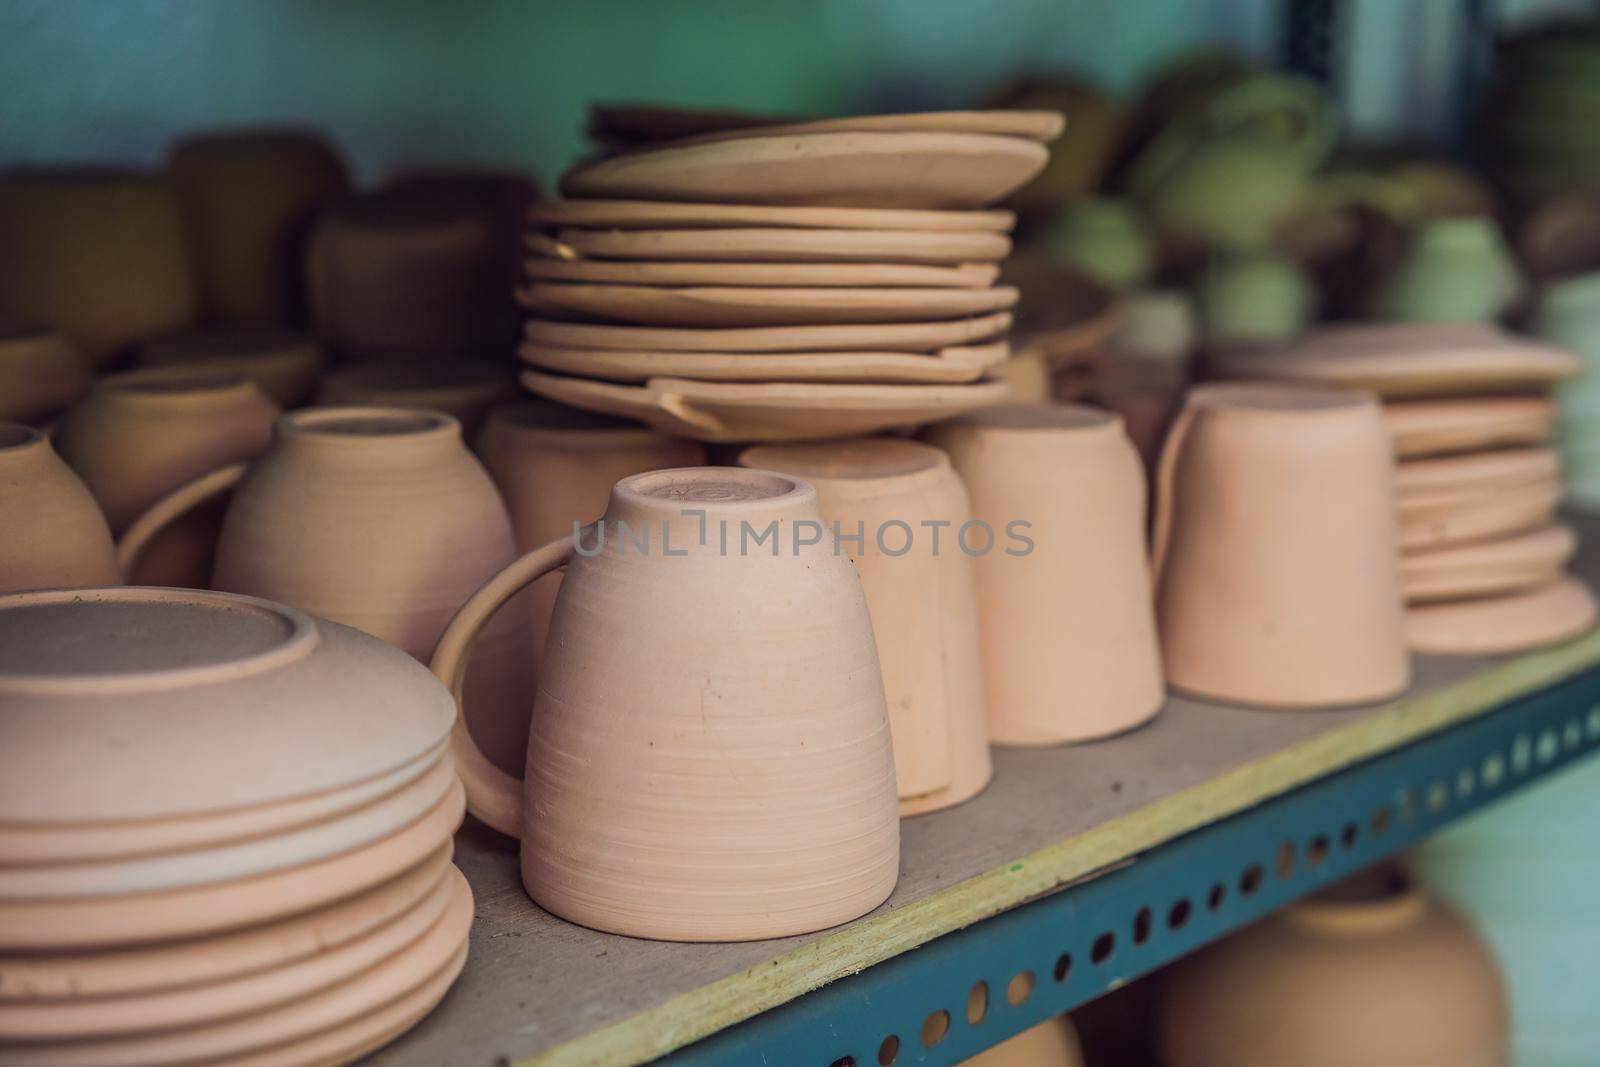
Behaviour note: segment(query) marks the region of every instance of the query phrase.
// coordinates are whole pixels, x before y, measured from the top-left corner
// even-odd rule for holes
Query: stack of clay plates
[[[521,349],[528,389],[570,405],[639,419],[673,434],[712,441],[752,441],[838,436],[929,422],[1001,400],[1006,387],[985,373],[1010,355],[1006,338],[1018,292],[995,281],[1011,247],[1012,213],[985,209],[1039,173],[1064,122],[1057,112],[974,112],[897,115],[759,125],[749,117],[692,114],[675,126],[671,111],[647,113],[651,128],[695,130],[696,135],[629,151],[574,169],[561,182],[566,199],[534,206],[523,304],[532,312]]]
[[[1415,651],[1445,654],[1484,654],[1514,651],[1557,642],[1587,630],[1596,620],[1596,604],[1589,590],[1564,570],[1577,549],[1577,536],[1556,515],[1562,496],[1558,456],[1552,444],[1556,414],[1552,387],[1583,370],[1573,354],[1481,325],[1334,325],[1314,332],[1285,352],[1235,358],[1220,367],[1227,376],[1283,378],[1370,389],[1381,395],[1395,440],[1402,571],[1408,604],[1408,638]]]
[[[412,1026],[440,1000],[464,964],[473,895],[449,858],[464,799],[446,747],[454,710],[448,694],[416,661],[366,635],[262,600],[204,592],[130,588],[0,596],[0,1019],[0,1064],[33,1067],[122,1067],[220,1062],[287,1067],[348,1063]]]

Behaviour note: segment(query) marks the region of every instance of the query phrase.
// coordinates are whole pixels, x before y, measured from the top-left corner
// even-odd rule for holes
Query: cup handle
[[[1157,464],[1154,499],[1155,511],[1151,541],[1151,567],[1153,587],[1159,588],[1170,536],[1176,468],[1186,437],[1194,418],[1194,404],[1186,398],[1184,404],[1168,429]]]
[[[232,489],[241,481],[248,468],[248,464],[240,463],[221,468],[196,478],[163,496],[138,516],[124,532],[116,545],[116,562],[124,582],[129,581],[141,556],[153,538],[164,528],[191,510]]]
[[[442,632],[431,659],[430,670],[449,688],[457,708],[450,741],[456,767],[465,787],[468,810],[487,825],[514,838],[521,836],[522,781],[498,767],[482,753],[468,730],[464,713],[464,680],[472,646],[484,626],[511,597],[542,576],[566,565],[574,552],[574,537],[566,537],[522,555],[481,586],[458,610]]]

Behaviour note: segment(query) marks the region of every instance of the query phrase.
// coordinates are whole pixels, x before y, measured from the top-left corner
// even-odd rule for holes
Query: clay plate
[[[526,320],[524,338],[534,344],[562,347],[699,352],[781,352],[881,350],[917,352],[987,341],[1004,333],[1011,325],[1011,316],[1006,313],[930,322],[705,329],[660,328],[569,323],[533,318]],[[519,293],[519,298],[526,302],[526,293]]]
[[[1548,585],[1557,580],[1577,549],[1577,536],[1569,526],[1555,525],[1498,540],[1403,554],[1401,562],[1404,592],[1408,603],[1499,594]]]
[[[570,315],[644,325],[688,327],[721,327],[887,323],[948,319],[1005,310],[1017,303],[1017,289],[1006,287],[975,289],[882,288],[851,289],[843,288],[657,287],[546,282],[529,284],[524,290],[526,306],[541,314]]]
[[[972,133],[1025,138],[1045,143],[1053,142],[1061,136],[1066,124],[1066,117],[1062,112],[1047,110],[997,110],[942,111],[850,116],[762,126],[753,131],[765,136],[850,132]],[[678,145],[712,143],[750,136],[752,131],[749,127],[741,129],[718,130],[699,133],[674,142]]]
[[[962,385],[882,385],[783,383],[754,384],[699,382],[675,378],[654,378],[640,388],[530,371],[523,372],[522,383],[536,394],[583,409],[638,419],[664,432],[707,442],[744,442],[817,439],[846,436],[935,421],[1003,401],[1006,391],[1005,383],[984,381]]]
[[[1000,271],[995,264],[965,264],[957,266],[933,266],[913,264],[816,263],[798,264],[727,263],[666,263],[578,260],[537,257],[525,261],[524,270],[529,279],[591,283],[681,286],[702,285],[733,287],[885,287],[988,288],[998,279]]]
[[[550,200],[533,203],[526,216],[533,225],[553,228],[578,227],[605,229],[678,229],[748,227],[788,227],[808,229],[949,231],[1007,233],[1015,226],[1015,213],[1008,211],[930,211],[879,209],[788,207],[736,204],[671,203],[635,200]]]
[[[1542,526],[1551,521],[1562,497],[1560,483],[1547,483],[1511,490],[1495,490],[1484,493],[1454,494],[1402,502],[1400,516],[1399,542],[1403,551],[1410,552],[1505,536]]]
[[[548,244],[531,235],[525,242],[536,251],[561,259],[583,258],[681,262],[839,262],[918,263],[942,265],[994,262],[1004,259],[1011,251],[1011,239],[1003,234],[894,230],[815,230],[772,228],[611,230],[562,229]]]
[[[519,352],[524,363],[543,370],[620,382],[643,382],[654,377],[678,377],[704,381],[757,382],[956,383],[976,381],[991,367],[1005,359],[1010,347],[1004,341],[987,345],[945,348],[928,354],[889,352],[751,353],[703,353],[561,348],[524,343]]]
[[[1553,437],[1557,412],[1556,402],[1546,397],[1496,397],[1479,399],[1414,401],[1386,404],[1383,411],[1394,437],[1396,453],[1402,459],[1490,448],[1545,443]]]
[[[1396,487],[1402,501],[1413,494],[1517,488],[1558,478],[1560,469],[1558,452],[1550,448],[1525,448],[1480,452],[1444,458],[1410,460],[1398,464],[1396,470]]]
[[[633,152],[571,170],[561,179],[561,191],[570,197],[821,206],[886,207],[901,209],[978,209],[1002,200],[1037,176],[1048,160],[1048,151],[1038,142],[1023,138],[970,133],[840,132],[784,136],[755,135],[711,143]]]
[[[1587,586],[1570,576],[1543,588],[1507,596],[1409,607],[1406,620],[1407,644],[1414,652],[1443,655],[1488,655],[1518,652],[1560,642],[1587,632],[1596,621],[1596,601]]]

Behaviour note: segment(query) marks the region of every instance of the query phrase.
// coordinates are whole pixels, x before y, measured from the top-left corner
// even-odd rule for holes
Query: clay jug
[[[593,522],[604,513],[612,486],[623,477],[651,470],[706,464],[705,445],[671,437],[637,423],[543,401],[532,400],[498,406],[491,411],[476,441],[476,450],[500,490],[510,513],[518,549],[524,553],[573,532],[579,526]],[[551,614],[563,576],[557,571],[532,583],[525,594],[533,619],[533,649],[536,664],[542,657]]]
[[[1477,935],[1459,916],[1390,867],[1364,874],[1283,911],[1173,966],[1163,980],[1157,1017],[1163,1067],[1351,1067],[1509,1067],[1506,1001],[1495,960]]]
[[[52,442],[99,502],[114,535],[120,536],[143,510],[170,491],[205,472],[259,455],[267,446],[279,409],[253,385],[237,375],[171,368],[131,371],[100,379],[88,394],[62,416]],[[221,504],[191,514],[162,532],[146,548],[138,568],[126,575],[130,583],[205,588],[222,516]]]
[[[1405,649],[1392,443],[1378,403],[1370,393],[1301,386],[1226,384],[1194,387],[1167,438],[1158,470],[1154,547],[1157,607],[1168,681],[1190,693],[1232,702],[1288,707],[1352,704],[1392,697],[1410,682],[1410,662]]]
[[[215,470],[169,494],[142,516],[123,538],[118,550],[125,570],[164,524],[232,489],[209,586],[217,590],[264,597],[361,629],[425,661],[449,618],[470,594],[516,555],[509,518],[489,476],[464,445],[458,422],[444,414],[380,408],[317,408],[287,414],[278,421],[271,446],[257,462]],[[467,676],[473,729],[479,743],[501,766],[520,768],[526,742],[526,693],[532,681],[527,617],[509,612],[487,629]]]
[[[1493,322],[1510,310],[1522,296],[1524,285],[1521,272],[1494,219],[1483,216],[1462,216],[1426,220],[1411,234],[1408,247],[1377,293],[1377,316],[1393,321],[1436,323]]]
[[[19,329],[14,331],[0,330],[0,420],[39,424],[55,416],[83,395],[92,383],[92,371],[87,361],[63,336],[49,330]]]
[[[565,565],[536,696],[523,782],[495,768],[458,728],[455,752],[473,813],[500,831],[522,837],[522,881],[535,902],[556,915],[595,929],[666,940],[725,941],[778,937],[821,929],[858,917],[884,901],[896,882],[899,849],[894,769],[884,691],[865,596],[848,560],[810,537],[822,524],[814,489],[798,479],[770,472],[722,468],[687,468],[634,475],[617,482],[602,521],[575,543],[572,535],[527,554],[490,581],[462,607],[440,640],[432,668],[457,694],[473,637],[496,610],[531,580]]]
[[[109,528],[96,501],[77,476],[58,458],[47,439],[37,431],[17,423],[0,423],[0,593],[37,589],[115,585],[120,582]]]
[[[815,488],[826,531],[824,541],[847,554],[861,580],[871,616],[886,691],[902,816],[938,810],[971,798],[984,788],[992,775],[981,674],[974,561],[956,545],[957,532],[973,517],[966,490],[945,454],[935,447],[899,439],[876,438],[826,443],[758,446],[743,451],[738,464],[803,478]]]
[[[176,366],[238,375],[252,381],[265,395],[284,408],[296,407],[308,401],[325,364],[324,352],[311,336],[279,329],[256,327],[234,327],[180,332],[147,342],[139,348],[138,361],[144,367]]]
[[[1129,730],[1151,719],[1162,707],[1164,692],[1144,543],[1146,496],[1141,463],[1117,416],[1091,408],[1071,405],[1001,405],[930,427],[926,439],[945,450],[971,494],[973,525],[957,532],[957,549],[975,556],[982,665],[991,740],[999,744],[1041,745],[1092,740]]]

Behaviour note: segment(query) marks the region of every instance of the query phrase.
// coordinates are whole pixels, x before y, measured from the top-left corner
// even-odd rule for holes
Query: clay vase
[[[0,331],[0,420],[39,424],[52,418],[82,396],[92,382],[92,370],[80,352],[60,334],[46,330],[20,329],[12,332]]]
[[[1299,334],[1315,314],[1315,293],[1309,279],[1294,263],[1269,251],[1227,251],[1216,255],[1200,282],[1197,298],[1207,344],[1214,345],[1257,344],[1289,340]]]
[[[1067,1016],[1058,1016],[1036,1025],[964,1061],[960,1067],[1083,1067],[1084,1057],[1075,1028]]]
[[[476,441],[476,451],[498,487],[510,513],[518,551],[528,552],[598,519],[606,509],[612,486],[623,477],[652,470],[706,464],[706,447],[701,443],[673,438],[639,424],[544,401],[525,401],[496,407],[490,412]],[[563,577],[558,571],[533,582],[524,594],[533,618],[533,656],[536,664],[542,660],[551,614]]]
[[[894,772],[884,691],[865,596],[849,561],[809,535],[823,526],[814,489],[797,479],[759,470],[687,468],[629,476],[615,485],[603,520],[576,546],[571,535],[520,558],[466,602],[441,639],[432,668],[459,695],[463,663],[483,622],[529,581],[565,565],[536,697],[523,782],[493,767],[458,728],[454,747],[473,813],[498,830],[522,837],[522,881],[536,904],[563,918],[598,930],[666,940],[727,941],[777,937],[818,930],[858,917],[884,901],[896,882],[899,847]]]
[[[318,408],[289,413],[278,421],[269,450],[255,463],[216,470],[172,492],[142,516],[123,538],[118,551],[125,568],[138,559],[144,543],[169,522],[233,489],[217,548],[210,588],[276,600],[329,620],[355,626],[425,661],[449,618],[468,596],[516,555],[509,517],[489,476],[463,443],[459,423],[445,414],[380,408]],[[526,744],[526,695],[532,683],[527,617],[510,612],[487,629],[466,676],[472,728],[480,746],[503,767],[520,768]]]
[[[100,379],[88,394],[64,414],[53,437],[54,447],[98,500],[114,535],[120,536],[141,512],[173,489],[206,472],[256,456],[267,447],[279,409],[254,386],[239,376],[175,368],[131,371]],[[125,576],[133,584],[205,588],[224,509],[219,504],[187,516],[165,529],[147,545],[139,566]]]
[[[468,365],[444,366],[400,365],[355,367],[332,372],[323,379],[314,399],[318,406],[369,406],[441,411],[461,421],[465,438],[471,441],[491,406],[516,394],[510,366]]]
[[[804,479],[815,488],[825,528],[824,544],[839,547],[853,563],[867,597],[888,705],[902,816],[949,808],[981,792],[992,776],[984,708],[974,562],[956,543],[957,532],[973,518],[967,492],[945,454],[932,446],[894,438],[872,438],[826,443],[756,446],[739,455],[740,466],[774,471]],[[844,539],[861,533],[861,543]]]
[[[39,589],[114,585],[120,583],[109,527],[92,495],[74,473],[58,458],[46,437],[22,424],[0,422],[0,593]]]
[[[303,321],[305,242],[316,210],[346,193],[349,181],[343,161],[329,144],[312,131],[259,129],[209,133],[185,137],[170,150],[166,168],[180,200],[196,275],[200,312],[210,322],[262,326],[302,325]]]
[[[1148,282],[1154,268],[1155,252],[1154,241],[1132,203],[1121,198],[1100,197],[1076,201],[1062,208],[1043,237],[1044,244],[1052,256],[1105,285],[1118,290],[1138,288]]]
[[[1150,577],[1144,546],[1146,491],[1138,457],[1115,414],[1075,405],[1001,405],[928,428],[925,438],[946,451],[971,495],[974,524],[958,533],[957,548],[976,555],[978,620],[990,739],[997,744],[1041,745],[1092,740],[1129,730],[1153,718],[1164,702],[1162,670],[1150,600]]]
[[[1489,950],[1466,922],[1393,868],[1379,868],[1297,904],[1173,966],[1163,980],[1156,1022],[1164,1067],[1346,1067],[1509,1067],[1507,1006],[1497,965]]]
[[[1511,309],[1522,296],[1524,284],[1518,267],[1494,219],[1483,216],[1460,216],[1423,221],[1411,235],[1409,244],[1390,275],[1380,285],[1375,299],[1378,317],[1392,321],[1435,323],[1494,322]]]
[[[61,333],[99,369],[113,363],[132,343],[188,325],[196,313],[194,287],[177,200],[169,184],[140,175],[111,172],[17,172],[0,177],[0,316],[3,320],[48,324]]]
[[[311,336],[271,328],[236,327],[184,332],[146,342],[139,350],[138,362],[144,366],[179,366],[235,374],[250,380],[266,395],[285,409],[307,402],[326,362],[320,346]]]
[[[1392,444],[1379,404],[1369,393],[1298,386],[1219,384],[1194,387],[1168,436],[1158,470],[1153,548],[1157,608],[1168,681],[1197,696],[1279,708],[1355,704],[1391,697],[1408,685],[1411,665],[1405,648]]]

